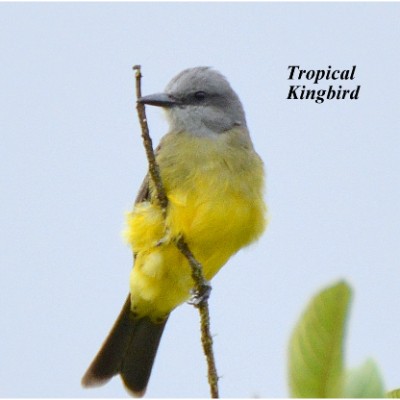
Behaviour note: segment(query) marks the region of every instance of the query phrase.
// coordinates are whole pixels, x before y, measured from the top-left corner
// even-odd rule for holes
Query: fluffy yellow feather
[[[130,279],[131,299],[133,311],[139,315],[147,315],[156,320],[164,317],[174,308],[188,299],[193,284],[188,262],[175,246],[174,239],[182,235],[198,261],[202,264],[205,277],[210,280],[233,254],[259,237],[265,228],[265,205],[263,199],[263,187],[264,177],[262,161],[254,151],[251,143],[243,138],[242,128],[238,127],[226,134],[205,138],[183,132],[167,134],[161,143],[157,158],[169,202],[166,221],[164,221],[160,208],[154,199],[136,205],[132,213],[128,214],[126,236],[136,256],[135,266],[132,270]]]

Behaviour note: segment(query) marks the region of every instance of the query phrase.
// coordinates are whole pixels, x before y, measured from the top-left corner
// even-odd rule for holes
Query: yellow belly
[[[202,264],[205,277],[210,280],[233,254],[259,237],[265,228],[265,206],[263,200],[263,183],[264,179],[262,162],[251,147],[238,144],[234,133],[216,138],[200,138],[186,134],[167,135],[162,142],[157,158],[169,201],[167,218],[164,223],[159,207],[150,201],[136,205],[133,211],[128,217],[128,227],[126,235],[136,255],[134,267],[131,272],[130,285],[133,311],[140,315],[148,315],[155,319],[161,318],[178,305],[187,300],[193,285],[190,268],[186,260],[176,248],[173,240],[181,234],[198,261]]]

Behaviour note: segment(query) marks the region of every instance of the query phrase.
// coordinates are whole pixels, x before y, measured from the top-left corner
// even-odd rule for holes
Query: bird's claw
[[[207,301],[210,295],[212,287],[211,286],[208,282],[207,282],[203,284],[199,290],[197,289],[192,289],[191,292],[191,296],[188,302],[188,304],[198,307],[202,304]]]

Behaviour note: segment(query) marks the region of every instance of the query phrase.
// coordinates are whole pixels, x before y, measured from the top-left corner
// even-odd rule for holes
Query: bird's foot
[[[201,289],[192,289],[191,292],[191,296],[188,302],[188,304],[198,307],[209,299],[210,294],[212,288],[209,282],[206,281],[200,288]]]

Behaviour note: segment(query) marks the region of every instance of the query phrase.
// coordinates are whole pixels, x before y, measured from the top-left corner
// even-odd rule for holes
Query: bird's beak
[[[168,108],[172,107],[180,103],[177,99],[170,95],[165,93],[156,93],[158,94],[154,94],[146,96],[141,97],[136,101],[142,104],[144,104]]]

